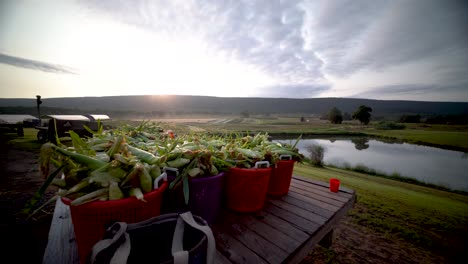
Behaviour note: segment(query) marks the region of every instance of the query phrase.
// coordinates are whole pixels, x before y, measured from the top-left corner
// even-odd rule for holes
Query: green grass
[[[316,168],[306,165],[296,165],[294,173],[300,175],[327,182],[331,177],[340,179],[342,185],[355,190],[357,194],[357,202],[355,206],[349,213],[354,222],[358,224],[385,234],[391,237],[404,240],[448,258],[465,252],[468,235],[468,196],[433,189],[425,187],[349,171],[333,168]]]
[[[356,172],[375,176],[403,182],[432,188],[449,192],[452,192],[464,195],[468,195],[468,192],[459,190],[453,190],[447,187],[430,183],[428,183],[412,178],[403,176],[395,172],[391,174],[387,174],[383,172],[370,168],[366,167],[365,165],[359,164],[353,167],[349,164],[345,163],[343,167],[336,166],[332,164],[325,165],[330,168],[344,169],[344,170]]]
[[[366,133],[370,135],[385,137],[395,138],[404,140],[410,143],[421,144],[445,148],[449,148],[453,147],[453,149],[458,150],[468,150],[468,131],[435,130],[440,128],[434,128],[434,130],[412,129],[398,130],[394,130],[376,131],[368,130]]]
[[[8,132],[2,132],[0,135],[0,139],[2,142],[2,144],[8,144],[15,147],[15,148],[27,151],[35,152],[39,150],[42,144],[37,139],[37,130],[33,128],[24,128],[24,136],[22,137],[18,136],[15,131],[14,133]]]

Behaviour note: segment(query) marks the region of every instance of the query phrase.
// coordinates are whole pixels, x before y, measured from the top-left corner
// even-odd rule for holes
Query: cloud
[[[451,101],[463,101],[462,99],[466,93],[467,85],[431,85],[401,84],[399,85],[390,85],[370,88],[366,91],[358,93],[352,96],[354,98],[366,98],[379,99],[386,98],[396,100],[421,100],[421,98],[425,98],[427,100],[434,100],[441,99]],[[450,98],[459,98],[459,100],[454,100]]]
[[[0,53],[0,63],[28,69],[36,70],[45,72],[65,74],[76,74],[76,70],[72,69],[72,68],[60,65],[54,64],[33,60],[12,56],[6,54]]]
[[[461,1],[420,1],[324,1],[319,4],[311,5],[303,4],[307,14],[303,28],[307,48],[316,51],[326,63],[324,70],[329,74],[344,75],[351,74],[364,68],[379,70],[387,67],[418,60],[424,60],[428,57],[443,53],[449,50],[456,51],[459,55],[466,54],[468,43],[467,14],[467,5]]]
[[[375,96],[379,93],[390,98],[390,91],[398,92],[395,85],[408,83],[415,94],[418,89],[436,93],[435,87],[447,87],[444,89],[455,89],[452,94],[458,94],[458,87],[467,87],[468,51],[468,4],[461,0],[440,0],[388,1],[358,0],[324,1],[294,0],[283,1],[217,0],[184,0],[162,1],[134,0],[130,3],[125,1],[98,1],[82,0],[82,4],[92,11],[109,17],[114,20],[142,28],[150,32],[180,41],[191,38],[201,40],[211,52],[251,65],[277,80],[279,89],[265,89],[260,93],[265,95],[282,94],[283,87],[297,87],[296,94],[306,96],[318,96],[334,88],[332,75],[344,81],[361,72],[378,73],[389,71],[402,72],[408,64],[421,66],[413,73],[406,74],[405,79],[392,79],[388,85],[376,86],[360,78],[361,91],[376,88],[366,94]],[[432,76],[433,84],[421,84],[419,80],[425,76]],[[300,92],[299,88],[303,88],[306,92]]]
[[[146,1],[134,1],[130,7],[124,2],[119,2],[112,4],[105,2],[83,1],[84,4],[94,11],[100,11],[121,22],[144,28],[154,33],[161,34],[179,40],[186,38],[193,38],[202,39],[213,53],[221,53],[232,59],[255,65],[258,69],[278,79],[280,83],[289,84],[308,84],[323,80],[320,68],[323,62],[312,52],[304,50],[304,41],[301,35],[301,27],[304,14],[297,1],[172,1],[163,2]]]
[[[331,87],[324,85],[279,85],[277,86],[273,86],[261,88],[257,89],[255,94],[251,95],[257,97],[266,97],[287,98],[309,98],[314,97],[327,90]]]

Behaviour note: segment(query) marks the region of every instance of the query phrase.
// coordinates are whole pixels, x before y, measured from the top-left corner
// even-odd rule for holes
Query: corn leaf
[[[49,175],[46,180],[40,188],[26,204],[22,210],[23,213],[29,213],[33,208],[37,206],[37,205],[40,201],[49,185],[51,184],[55,177],[59,174],[63,167],[62,165],[61,167],[57,168],[54,172]]]
[[[72,140],[72,143],[74,148],[77,153],[83,154],[91,156],[95,156],[95,151],[89,147],[87,143],[83,141],[81,137],[75,132],[72,130],[70,130],[69,133]]]
[[[184,177],[183,178],[183,192],[186,206],[187,204],[188,206],[189,198],[189,186],[188,177],[186,176]]]

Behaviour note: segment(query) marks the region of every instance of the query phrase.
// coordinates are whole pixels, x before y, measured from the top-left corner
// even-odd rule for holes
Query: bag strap
[[[188,251],[183,250],[183,240],[185,228],[184,220],[179,216],[176,223],[175,230],[173,235],[172,246],[171,252],[174,260],[174,264],[188,264],[189,260],[189,256]]]
[[[94,245],[91,252],[91,256],[90,263],[97,263],[97,256],[102,252],[114,244],[118,243],[119,239],[123,236],[124,241],[116,250],[113,256],[110,261],[111,264],[126,264],[127,260],[130,253],[131,246],[130,245],[130,238],[127,232],[127,224],[124,222],[115,222],[106,232],[106,236],[108,233],[112,237],[101,240]]]
[[[130,254],[131,248],[130,237],[128,233],[124,233],[125,239],[124,243],[121,244],[114,254],[110,262],[110,264],[126,264],[129,256]]]
[[[188,263],[189,258],[188,251],[183,250],[183,239],[185,224],[187,224],[196,229],[202,231],[206,235],[207,239],[207,264],[214,264],[214,256],[216,252],[215,240],[212,231],[210,227],[206,225],[201,225],[196,222],[193,217],[190,211],[188,211],[179,215],[176,226],[173,238],[172,245],[172,253],[174,260],[174,264],[184,264]]]
[[[207,264],[213,264],[216,251],[215,240],[211,228],[207,225],[199,225],[194,219],[190,211],[179,215],[176,225],[173,237],[171,253],[172,253],[174,260],[174,264],[187,264],[189,260],[189,252],[183,249],[183,240],[186,223],[187,224],[194,228],[203,232],[207,238]],[[108,237],[101,240],[94,245],[91,252],[91,263],[97,263],[97,259],[98,255],[116,243],[121,243],[114,253],[109,263],[114,264],[126,264],[130,254],[131,248],[130,237],[126,230],[130,227],[124,222],[116,222],[105,232]],[[118,241],[123,238],[123,242]]]

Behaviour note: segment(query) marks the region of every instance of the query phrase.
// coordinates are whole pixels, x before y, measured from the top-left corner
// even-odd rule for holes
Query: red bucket
[[[271,172],[271,168],[257,168],[257,164],[261,164],[257,161],[256,168],[247,169],[245,168],[231,168],[226,176],[226,204],[229,209],[239,212],[252,212],[257,211],[263,208],[265,201]],[[267,161],[266,164],[270,165]]]
[[[289,190],[290,184],[292,177],[294,166],[295,160],[280,160],[272,170],[268,188],[268,195],[275,196],[282,196],[287,194]]]
[[[97,201],[75,206],[70,206],[70,209],[78,251],[81,263],[87,263],[87,259],[90,252],[95,243],[99,241],[103,236],[108,225],[114,222],[122,222],[133,223],[142,221],[160,215],[163,192],[167,189],[168,183],[164,181],[160,188],[144,195],[145,202],[132,197],[117,200],[105,201]],[[62,200],[65,204],[70,205],[71,200],[63,197]]]

